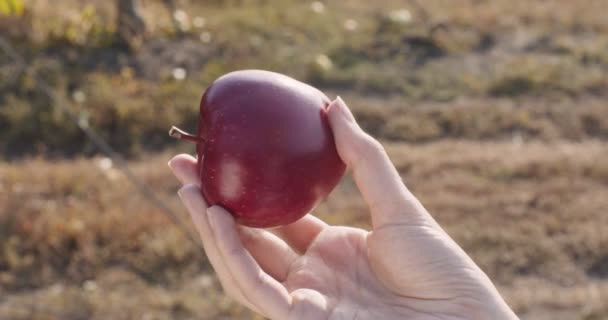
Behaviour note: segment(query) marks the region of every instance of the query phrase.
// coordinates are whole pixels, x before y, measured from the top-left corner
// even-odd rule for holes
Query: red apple
[[[248,226],[268,228],[292,223],[310,211],[329,194],[344,174],[345,165],[338,156],[326,112],[330,100],[321,92],[313,87],[281,74],[258,70],[245,70],[229,73],[219,78],[206,90],[201,100],[199,130],[196,136],[189,135],[174,127],[171,132],[172,136],[197,142],[198,167],[201,180],[202,195],[210,205],[221,205],[233,214],[237,223]]]

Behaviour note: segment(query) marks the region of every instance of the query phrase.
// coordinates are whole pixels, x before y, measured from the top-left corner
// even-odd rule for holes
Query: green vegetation
[[[19,16],[23,15],[24,11],[24,6],[22,1],[18,0],[4,0],[0,1],[0,14],[7,16]]]
[[[328,92],[351,96],[350,104],[355,106],[376,96],[393,97],[393,108],[376,107],[379,111],[368,120],[366,110],[359,114],[363,122],[373,122],[382,117],[383,126],[370,131],[376,136],[405,141],[428,141],[446,138],[484,139],[509,138],[515,133],[525,138],[554,139],[606,138],[608,109],[596,105],[606,95],[608,60],[608,22],[593,19],[592,7],[586,10],[580,20],[570,21],[558,15],[554,18],[563,24],[556,30],[548,21],[543,6],[530,8],[525,25],[495,16],[497,8],[467,3],[466,8],[450,11],[434,2],[428,3],[428,12],[415,7],[401,7],[389,1],[361,6],[330,2],[313,10],[308,2],[284,1],[243,2],[238,4],[227,2],[200,4],[190,3],[180,31],[174,29],[168,12],[156,2],[144,7],[145,16],[155,16],[149,23],[148,40],[134,52],[118,45],[111,7],[106,4],[75,4],[80,10],[66,15],[62,8],[26,2],[26,13],[0,28],[19,35],[11,40],[26,61],[17,73],[9,61],[0,70],[7,75],[0,86],[0,149],[5,157],[39,153],[62,155],[95,152],[77,129],[40,90],[39,78],[48,81],[57,95],[64,98],[60,103],[80,113],[121,152],[134,156],[143,150],[158,150],[171,142],[164,132],[173,124],[192,129],[201,93],[217,76],[235,69],[258,68],[279,71],[311,83]],[[524,14],[517,5],[502,12],[505,16]],[[172,73],[175,68],[183,68],[186,79],[175,79]],[[515,102],[508,107],[496,106],[513,97]],[[432,104],[434,108],[421,108],[421,104]],[[473,101],[474,107],[460,101]],[[560,1],[566,7],[573,5]]]

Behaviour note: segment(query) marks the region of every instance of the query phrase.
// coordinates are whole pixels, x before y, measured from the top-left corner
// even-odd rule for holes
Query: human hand
[[[402,182],[400,177],[380,143],[362,131],[340,97],[329,106],[328,115],[339,155],[352,170],[355,181],[370,209],[372,221],[372,231],[340,226],[330,226],[310,214],[292,224],[270,230],[254,229],[236,225],[231,215],[219,206],[208,207],[201,195],[195,159],[186,155],[178,155],[168,163],[184,186],[178,192],[200,234],[207,256],[227,294],[249,308],[271,319],[518,319],[501,297],[490,280],[436,222]]]

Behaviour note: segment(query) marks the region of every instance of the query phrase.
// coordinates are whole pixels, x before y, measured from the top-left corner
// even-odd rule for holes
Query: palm
[[[294,261],[290,268],[284,284],[289,292],[301,290],[306,297],[307,307],[314,310],[305,310],[306,312],[318,315],[323,314],[326,319],[355,319],[365,313],[371,314],[378,313],[387,307],[390,294],[375,277],[369,263],[366,241],[367,232],[357,229],[342,227],[328,227],[318,235],[304,254]],[[313,295],[323,298],[320,305]],[[301,315],[294,315],[294,318],[302,318]]]
[[[458,308],[465,302],[437,297],[433,298],[428,296],[434,291],[430,283],[417,285],[413,280],[411,286],[398,288],[398,293],[382,283],[391,283],[394,279],[387,279],[386,273],[377,273],[371,265],[383,263],[368,254],[368,241],[378,240],[364,230],[345,227],[328,227],[322,231],[310,245],[305,253],[292,262],[284,284],[289,292],[302,291],[305,296],[306,307],[301,309],[305,314],[294,314],[294,319],[306,319],[305,315],[315,314],[326,319],[366,319],[374,317],[382,319],[404,319],[445,317],[451,315],[450,319],[462,318],[457,314]],[[400,271],[408,267],[394,261],[393,268]],[[426,308],[428,301],[433,301],[432,308]],[[390,250],[390,243],[383,247]],[[415,269],[424,269],[422,265]],[[435,288],[445,290],[450,288]]]

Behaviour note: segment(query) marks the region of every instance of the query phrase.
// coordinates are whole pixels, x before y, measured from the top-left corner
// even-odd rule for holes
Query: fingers
[[[200,185],[200,180],[197,169],[197,160],[193,157],[189,155],[185,154],[180,154],[171,159],[168,164],[172,170],[174,174],[181,183],[185,185],[190,184]]]
[[[298,255],[283,240],[278,237],[267,232],[259,232],[255,230],[247,228],[240,228],[243,241],[247,248],[260,264],[265,271],[280,281],[285,278],[290,262]],[[197,164],[196,159],[189,155],[182,154],[174,157],[169,164],[177,178],[185,184],[200,184],[197,171]],[[316,218],[302,226],[303,234],[299,236],[294,236],[293,242],[304,246],[308,236],[309,238],[317,235],[311,233],[325,224]]]
[[[167,163],[177,178],[185,185],[178,193],[187,208],[198,231],[202,241],[204,249],[211,264],[216,272],[222,286],[228,295],[254,311],[261,313],[258,309],[253,306],[245,297],[242,293],[229,272],[221,258],[211,232],[206,214],[207,205],[200,194],[200,190],[197,186],[201,183],[197,171],[196,164],[196,159],[189,155],[183,154],[176,156]]]
[[[270,315],[256,305],[246,296],[232,273],[230,263],[224,259],[218,248],[218,239],[214,235],[206,213],[207,205],[200,193],[196,159],[188,155],[178,155],[168,162],[178,180],[187,185],[178,192],[191,215],[194,223],[200,235],[209,260],[227,294],[249,308],[265,316]],[[291,264],[298,256],[283,240],[267,231],[240,227],[240,236],[247,247],[251,254],[260,263],[261,267],[273,277],[271,279],[277,283],[275,279],[285,280]],[[236,226],[232,226],[232,234],[236,233]],[[277,309],[271,306],[271,310]]]
[[[271,231],[286,241],[289,245],[300,253],[304,253],[320,232],[328,226],[325,222],[310,214],[307,215],[293,223],[273,229]]]
[[[328,108],[328,117],[334,136],[338,153],[345,163],[352,168],[355,181],[371,211],[372,217],[372,222],[374,229],[381,228],[386,225],[403,224],[425,224],[432,219],[418,201],[409,191],[402,182],[400,177],[381,144],[363,131],[356,122],[352,114],[342,99],[338,97]]]
[[[207,211],[209,221],[219,252],[238,285],[245,296],[249,300],[265,314],[272,319],[286,319],[288,315],[291,303],[289,294],[286,288],[262,270],[260,266],[244,247],[239,237],[233,217],[225,210],[218,206],[212,206]]]
[[[291,265],[299,256],[285,241],[272,233],[262,229],[256,229],[242,226],[238,228],[241,241],[247,250],[260,265],[262,269],[279,282],[285,282]]]
[[[203,244],[204,249],[210,262],[216,273],[224,289],[228,295],[254,311],[259,313],[263,313],[249,301],[241,291],[229,269],[227,267],[220,254],[206,214],[207,205],[200,194],[200,189],[196,185],[190,184],[181,188],[178,193],[184,204],[188,210],[200,236]]]

